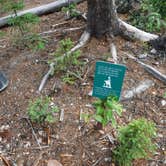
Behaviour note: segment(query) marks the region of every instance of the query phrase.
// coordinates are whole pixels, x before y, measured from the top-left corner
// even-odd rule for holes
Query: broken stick
[[[126,54],[127,56],[135,61],[141,65],[145,70],[151,74],[156,78],[161,81],[165,84],[166,84],[166,75],[163,74],[151,66],[144,63],[139,60],[130,54]]]

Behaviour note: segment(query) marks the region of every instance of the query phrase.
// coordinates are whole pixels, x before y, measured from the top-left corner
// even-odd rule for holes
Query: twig
[[[38,34],[42,35],[46,35],[51,33],[62,32],[64,33],[73,31],[80,30],[86,27],[82,26],[80,27],[70,28],[64,29],[58,28],[60,29],[51,30],[40,33]]]
[[[166,75],[165,75],[161,73],[157,70],[151,66],[144,63],[139,60],[130,54],[126,54],[127,56],[135,61],[141,65],[145,70],[151,74],[156,78],[161,81],[165,84],[166,84]]]
[[[47,152],[46,151],[42,151],[39,155],[39,156],[33,165],[34,166],[38,166],[39,163],[42,158],[43,154]]]
[[[57,27],[58,26],[63,25],[68,23],[68,21],[63,21],[65,22],[58,23],[51,26],[53,28]]]
[[[45,74],[47,75],[43,75],[45,76],[43,77],[39,87],[38,90],[40,93],[41,91],[46,83],[46,82],[51,74],[54,73],[54,63],[51,63],[50,66],[49,71]]]
[[[59,121],[62,122],[64,119],[64,109],[61,109]]]
[[[101,157],[91,166],[96,166],[102,159],[102,157]]]
[[[80,123],[82,121],[82,117],[83,109],[81,108],[80,110],[79,119]]]
[[[11,166],[7,160],[6,158],[1,155],[0,154],[0,159],[3,161],[6,166]]]
[[[30,126],[33,134],[38,145],[40,149],[41,151],[42,149],[42,148],[39,142],[36,134],[30,121],[28,118],[24,118]]]

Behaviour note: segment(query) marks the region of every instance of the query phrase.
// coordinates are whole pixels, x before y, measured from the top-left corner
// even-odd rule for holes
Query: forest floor
[[[56,74],[49,79],[41,94],[36,92],[44,75],[49,70],[48,66],[45,62],[52,58],[51,53],[55,52],[59,41],[66,38],[70,38],[75,44],[79,39],[85,28],[80,29],[82,30],[70,31],[64,34],[62,31],[46,35],[48,41],[44,50],[33,53],[27,49],[21,48],[11,45],[11,39],[10,35],[0,39],[0,71],[4,71],[9,81],[9,85],[4,91],[0,92],[0,156],[7,160],[8,164],[0,160],[0,165],[14,165],[23,166],[19,163],[24,162],[24,165],[29,166],[35,165],[35,161],[40,166],[46,165],[46,161],[50,159],[54,159],[66,166],[107,166],[114,165],[111,159],[111,152],[115,145],[111,143],[107,137],[108,134],[116,139],[116,132],[110,123],[101,131],[95,130],[94,126],[96,122],[94,120],[87,123],[80,121],[80,112],[93,114],[94,110],[92,103],[97,99],[88,95],[93,87],[94,70],[96,61],[106,59],[110,54],[109,43],[105,37],[99,39],[93,38],[81,49],[81,55],[80,60],[86,60],[87,62],[82,68],[80,75],[83,79],[76,79],[73,86],[63,82],[61,78],[63,73]],[[126,56],[128,52],[136,57],[148,53],[145,43],[134,41],[129,41],[117,36],[115,42],[117,49],[119,63],[126,65],[127,67],[122,93],[126,90],[136,87],[141,81],[149,80],[153,81],[154,85],[144,92],[127,101],[121,102],[124,108],[123,113],[121,117],[117,117],[117,121],[119,125],[123,125],[127,124],[133,119],[144,117],[154,122],[157,127],[157,137],[154,141],[157,146],[157,151],[150,159],[134,161],[133,165],[144,166],[162,166],[166,164],[165,153],[165,124],[164,114],[166,107],[164,103],[166,100],[163,96],[166,91],[166,86],[161,82],[148,73],[138,64]],[[35,134],[32,132],[32,128],[26,119],[29,101],[41,96],[50,96],[53,103],[58,106],[60,110],[64,110],[64,120],[60,122],[58,114],[56,123],[48,125],[32,123]],[[64,12],[57,12],[51,14],[42,16],[38,31],[41,32],[53,30],[53,25],[66,21],[66,23],[57,27],[61,29],[80,27],[85,27],[86,23],[83,19],[72,19],[65,21]],[[156,68],[164,74],[166,74],[166,63],[164,57],[156,55],[154,56],[147,56],[142,60],[146,63],[151,65]],[[34,7],[38,5],[46,3],[48,1],[26,0],[27,7]],[[76,7],[81,11],[87,11],[86,3],[81,3]],[[0,29],[8,34],[13,29],[10,27]],[[36,134],[37,140],[34,138]]]

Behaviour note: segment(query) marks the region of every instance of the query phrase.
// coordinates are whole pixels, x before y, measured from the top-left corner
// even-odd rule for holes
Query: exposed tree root
[[[120,26],[120,28],[123,34],[128,37],[134,39],[132,38],[137,39],[138,39],[142,41],[146,41],[144,42],[148,41],[153,40],[158,38],[159,36],[154,34],[148,33],[137,28],[129,24],[128,24],[120,19],[118,19]]]
[[[37,7],[29,9],[19,12],[18,13],[18,14],[16,15],[21,16],[28,13],[32,13],[38,15],[38,16],[46,14],[51,13],[58,11],[63,7],[68,5],[69,3],[69,1],[67,0],[57,0],[57,1],[47,4]],[[8,25],[8,20],[9,18],[15,16],[13,15],[10,15],[0,18],[0,27],[2,27]],[[85,0],[70,0],[70,3],[74,2],[77,3],[83,2]]]
[[[81,37],[79,41],[75,47],[74,47],[68,52],[60,57],[59,56],[56,60],[55,58],[55,62],[52,62],[50,65],[49,71],[45,74],[42,80],[38,89],[38,92],[41,92],[48,79],[50,75],[54,73],[54,68],[56,64],[58,61],[58,60],[62,60],[67,56],[71,55],[71,53],[82,47],[86,44],[90,37],[90,33],[86,31],[85,30]]]
[[[161,81],[165,84],[166,84],[166,75],[165,75],[161,73],[157,70],[151,66],[144,63],[139,60],[133,56],[129,54],[126,54],[127,56],[135,61],[141,65],[145,70],[151,74],[156,78]]]

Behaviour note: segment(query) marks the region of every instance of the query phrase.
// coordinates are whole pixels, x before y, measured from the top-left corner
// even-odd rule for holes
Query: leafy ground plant
[[[133,24],[139,28],[143,29],[147,31],[153,32],[154,31],[160,31],[163,27],[165,30],[166,26],[166,14],[165,9],[164,9],[166,5],[166,1],[164,0],[142,0],[141,6],[140,9],[133,12],[130,18],[130,20],[132,23]]]
[[[75,74],[72,73],[74,72],[70,72],[70,70],[79,71],[79,69],[77,68],[81,67],[81,63],[78,59],[80,56],[80,50],[75,51],[71,53],[70,54],[71,47],[72,49],[74,45],[70,38],[66,38],[68,39],[61,40],[59,44],[59,46],[56,52],[53,54],[54,58],[50,63],[52,63],[52,61],[55,61],[56,63],[55,70],[56,74],[58,72],[62,72],[65,74],[62,76],[62,80],[65,82],[73,84],[75,79]],[[65,55],[64,58],[60,58],[64,55]]]
[[[118,140],[119,144],[117,147],[113,152],[115,162],[120,166],[130,166],[132,165],[132,161],[136,159],[147,158],[155,151],[155,146],[152,142],[152,137],[153,139],[156,135],[156,129],[154,123],[151,122],[143,118],[136,120],[134,120],[127,125],[119,128]]]
[[[43,49],[45,47],[45,43],[46,43],[44,39],[42,39],[42,37],[34,32],[35,27],[39,22],[40,20],[38,16],[34,14],[30,13],[25,14],[21,16],[18,16],[18,11],[24,8],[24,1],[22,0],[15,0],[17,1],[9,0],[0,0],[0,7],[2,7],[2,10],[7,12],[11,12],[11,14],[13,14],[8,20],[8,24],[14,27],[13,40],[14,45],[15,45],[21,48],[24,47],[29,48],[36,51],[37,50]]]
[[[102,129],[100,128],[105,127],[111,120],[112,125],[115,127],[116,127],[116,123],[115,116],[116,114],[120,116],[123,110],[123,108],[121,104],[120,104],[116,98],[116,97],[109,96],[105,99],[100,99],[94,103],[94,106],[96,111],[94,115],[84,114],[82,115],[85,121],[88,122],[90,118],[94,118],[98,123],[97,125],[97,129]]]
[[[67,7],[63,7],[62,10],[65,14],[66,16],[66,18],[71,18],[79,16],[78,15],[78,13],[76,11],[76,3],[70,3]]]
[[[116,97],[109,96],[105,99],[101,99],[94,103],[95,109],[96,109],[96,113],[95,113],[94,117],[97,122],[101,123],[103,127],[106,126],[111,120],[112,125],[115,126],[116,126],[115,114],[119,115],[120,116],[122,112],[123,108],[122,107],[116,98]]]
[[[29,104],[28,109],[28,113],[29,117],[33,122],[42,123],[46,122],[51,123],[55,122],[56,118],[55,120],[54,114],[58,112],[59,111],[57,106],[52,106],[50,105],[51,101],[52,100],[48,97],[43,97],[45,98],[38,98],[34,101],[31,101]]]

